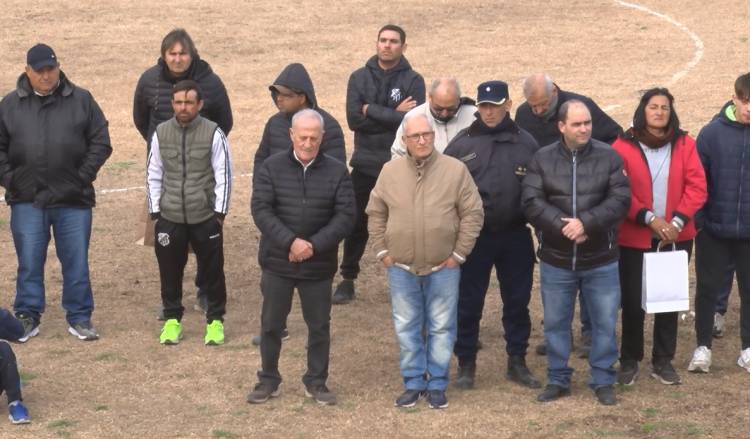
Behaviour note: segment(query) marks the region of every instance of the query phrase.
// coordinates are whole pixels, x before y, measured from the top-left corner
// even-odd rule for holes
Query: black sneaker
[[[600,404],[608,406],[616,405],[617,401],[614,386],[610,385],[607,385],[596,388],[594,392]]]
[[[663,384],[668,385],[677,385],[681,384],[681,378],[672,365],[671,362],[667,362],[657,365],[653,365],[651,376],[659,381]]]
[[[22,323],[24,329],[24,333],[22,337],[17,342],[23,343],[27,342],[31,338],[37,336],[39,333],[39,328],[40,322],[33,317],[25,314],[19,314],[15,317]]]
[[[257,335],[252,337],[251,341],[252,345],[256,346],[260,346],[261,342],[261,335]],[[282,335],[281,337],[282,341],[287,341],[290,337],[289,332],[287,328],[283,328],[285,329],[282,331]]]
[[[542,387],[541,382],[536,379],[528,368],[525,362],[525,358],[522,356],[513,355],[508,358],[507,372],[506,377],[510,380],[528,388],[537,389]]]
[[[421,390],[408,389],[400,395],[396,400],[394,406],[402,408],[407,408],[415,406],[419,400],[425,396],[425,391]]]
[[[267,402],[271,398],[279,396],[281,392],[280,385],[274,388],[271,384],[260,382],[255,385],[253,390],[248,394],[247,398],[247,402],[253,404],[259,404]]]
[[[70,334],[76,337],[80,340],[87,341],[93,341],[99,339],[99,335],[91,323],[91,321],[84,321],[69,326],[68,331]]]
[[[463,362],[459,361],[459,365],[457,371],[457,375],[455,381],[455,386],[460,389],[464,390],[468,390],[473,388],[475,379],[476,369],[476,363],[473,361],[467,361]]]
[[[622,385],[627,386],[632,386],[638,378],[639,374],[639,366],[638,362],[630,360],[622,360],[621,362],[619,371],[617,373],[617,382]]]
[[[332,304],[346,304],[350,302],[354,299],[355,293],[354,281],[349,279],[343,279],[338,285],[333,295],[332,300]]]
[[[449,404],[447,398],[445,391],[441,390],[429,390],[427,396],[429,407],[433,409],[442,409],[447,408]]]
[[[326,385],[323,384],[319,385],[315,385],[308,387],[306,387],[305,392],[306,396],[313,399],[318,403],[322,405],[335,405],[337,401],[335,394],[328,389]]]
[[[537,396],[537,401],[542,402],[548,402],[556,400],[562,397],[570,396],[570,389],[568,388],[553,384],[547,384],[543,392]]]

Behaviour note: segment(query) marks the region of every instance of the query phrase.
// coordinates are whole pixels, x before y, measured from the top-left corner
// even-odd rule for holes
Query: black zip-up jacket
[[[74,85],[60,71],[60,84],[51,95],[42,97],[35,94],[30,85],[25,73],[19,77],[16,90],[5,96],[0,103],[0,182],[6,190],[5,197],[8,204],[31,202],[38,208],[67,207],[93,207],[95,203],[95,192],[92,184],[99,170],[112,152],[107,121],[101,109],[88,91]]]
[[[542,261],[559,268],[571,270],[583,270],[595,268],[618,260],[617,228],[627,215],[630,203],[630,193],[629,182],[624,172],[622,159],[609,145],[592,139],[585,147],[573,153],[560,140],[539,150],[532,159],[523,183],[522,201],[527,218],[535,228],[539,243],[538,256]],[[579,218],[589,239],[578,245],[561,234],[565,223],[560,218]]]
[[[554,85],[558,91],[558,100],[556,108],[551,117],[546,120],[534,114],[526,101],[518,107],[515,117],[516,123],[531,134],[536,140],[540,146],[546,146],[559,140],[560,134],[558,127],[558,112],[561,105],[568,100],[575,99],[584,103],[591,113],[592,121],[592,138],[611,145],[623,132],[622,127],[604,112],[591,98],[571,92],[561,90],[558,86]]]
[[[724,105],[719,114],[700,131],[696,142],[698,152],[706,174],[708,197],[706,204],[695,216],[696,226],[709,232],[716,237],[727,239],[750,239],[750,124],[742,124],[727,115],[733,111],[733,103],[730,101]]]
[[[174,114],[171,102],[173,94],[172,89],[174,85],[181,80],[190,79],[196,81],[201,88],[204,104],[200,114],[207,119],[217,123],[224,133],[228,136],[233,126],[233,120],[230,102],[224,85],[219,76],[215,74],[209,64],[203,60],[196,57],[187,71],[179,77],[172,77],[163,59],[159,57],[157,64],[148,69],[141,75],[135,90],[133,104],[133,118],[135,126],[148,145],[157,125],[172,118]]]
[[[373,56],[367,62],[365,66],[353,72],[350,77],[347,88],[347,120],[349,127],[354,133],[354,149],[350,164],[355,169],[364,174],[374,177],[378,176],[382,167],[391,157],[390,149],[395,138],[395,134],[406,112],[395,111],[397,106],[410,95],[419,106],[425,102],[425,85],[423,77],[412,69],[406,58],[402,57],[395,67],[386,71],[379,67],[377,56]],[[368,103],[367,116],[362,113],[362,106]]]
[[[273,84],[280,85],[303,92],[306,96],[309,107],[320,113],[324,121],[324,133],[321,146],[321,152],[340,160],[342,163],[346,163],[345,140],[341,126],[333,116],[318,106],[312,81],[304,66],[298,63],[294,63],[285,67]],[[289,150],[292,146],[289,130],[291,126],[292,116],[280,111],[267,120],[262,137],[254,158],[253,173],[255,174],[260,163],[273,154]],[[275,106],[276,99],[275,92],[271,89],[272,98]]]
[[[355,216],[354,197],[351,180],[345,164],[324,154],[319,154],[306,170],[290,150],[276,154],[265,160],[257,169],[251,201],[251,212],[255,223],[261,233],[258,259],[261,268],[277,275],[298,279],[322,279],[331,278],[335,275],[338,263],[338,245],[352,230]],[[291,245],[296,237],[312,242],[314,255],[309,259],[300,263],[290,262],[288,258]]]
[[[494,232],[522,227],[527,223],[521,205],[521,183],[526,173],[528,164],[539,147],[531,135],[520,128],[506,115],[505,119],[497,126],[491,129],[484,124],[479,117],[467,128],[459,132],[446,148],[444,154],[454,157],[464,162],[471,174],[482,198],[484,210],[484,228]]]

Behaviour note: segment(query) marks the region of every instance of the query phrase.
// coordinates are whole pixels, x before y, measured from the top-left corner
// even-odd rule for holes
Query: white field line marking
[[[665,14],[657,12],[644,6],[619,0],[615,0],[616,3],[624,7],[641,11],[666,21],[688,35],[693,41],[695,48],[694,56],[688,64],[681,70],[673,74],[672,78],[664,85],[668,87],[673,85],[689,73],[702,59],[704,52],[704,44],[700,37],[683,24]],[[97,190],[97,194],[102,195],[114,193],[118,193],[145,189],[145,186],[108,189]],[[615,104],[604,107],[603,111],[608,112],[623,106],[619,104]],[[252,176],[252,172],[236,175],[235,178]]]
[[[704,52],[704,44],[700,37],[683,24],[665,14],[657,12],[644,6],[619,0],[615,0],[616,3],[624,7],[641,11],[661,19],[671,24],[689,36],[692,40],[695,47],[694,55],[690,62],[682,69],[673,74],[671,78],[664,86],[670,87],[680,80],[692,70],[702,59]]]
[[[119,193],[137,190],[139,191],[145,189],[145,186],[135,186],[133,187],[119,188],[107,189],[103,189],[96,191],[97,195],[102,195],[115,193]],[[254,175],[251,173],[246,173],[233,176],[233,179],[243,177],[248,177]]]

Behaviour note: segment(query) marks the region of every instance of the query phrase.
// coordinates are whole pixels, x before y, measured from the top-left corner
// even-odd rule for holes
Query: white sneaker
[[[714,316],[714,321],[712,331],[712,336],[715,338],[722,338],[724,334],[725,324],[725,317],[721,314],[717,312]]]
[[[738,366],[743,367],[746,371],[750,372],[750,348],[745,348],[741,353],[739,357],[737,362]]]
[[[688,371],[692,372],[701,373],[708,373],[711,365],[711,350],[705,346],[699,346],[694,352],[693,356],[690,362],[688,367]],[[750,352],[748,352],[748,361],[750,364]]]

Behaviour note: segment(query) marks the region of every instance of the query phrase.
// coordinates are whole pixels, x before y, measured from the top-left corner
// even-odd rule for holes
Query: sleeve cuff
[[[653,212],[649,211],[646,211],[644,218],[644,223],[645,225],[649,225],[652,221],[653,222],[656,217],[656,216]]]
[[[452,251],[452,256],[459,264],[463,264],[466,260],[467,259],[463,256],[454,251],[453,253]]]
[[[388,250],[382,250],[376,254],[376,258],[379,260],[383,259],[388,253]]]

